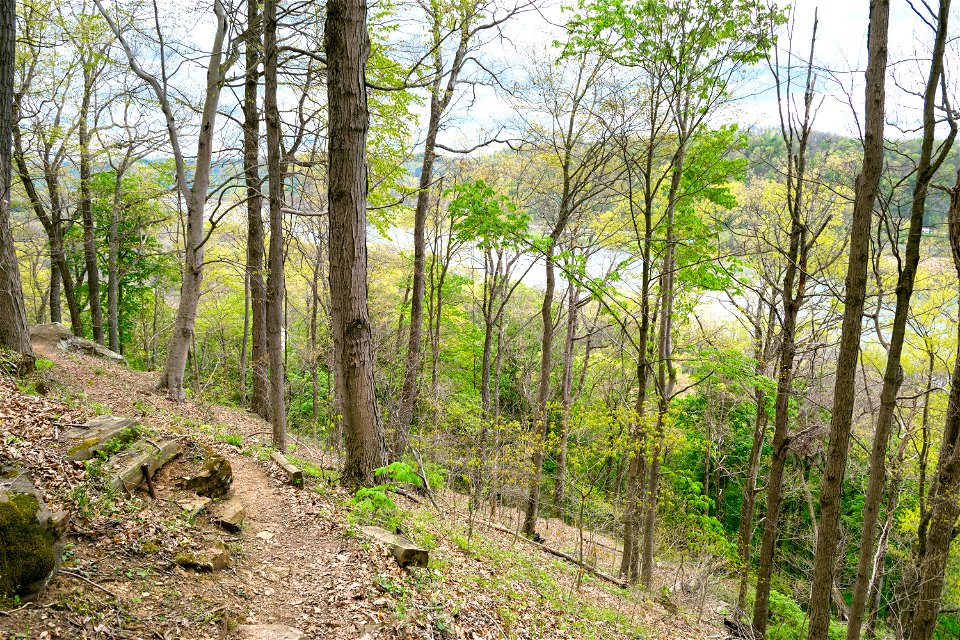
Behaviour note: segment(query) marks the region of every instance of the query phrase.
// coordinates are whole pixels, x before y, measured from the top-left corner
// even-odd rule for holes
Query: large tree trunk
[[[98,344],[104,344],[103,317],[100,295],[100,283],[98,259],[94,231],[94,224],[92,208],[91,177],[91,134],[89,126],[89,118],[90,102],[93,94],[94,72],[89,61],[85,61],[83,71],[84,84],[79,117],[79,133],[80,155],[79,166],[80,188],[80,200],[79,204],[83,228],[83,245],[88,287],[88,296],[93,337]]]
[[[896,303],[880,399],[880,405],[871,454],[868,484],[864,505],[862,531],[855,586],[846,635],[847,640],[858,640],[874,571],[874,542],[877,519],[886,481],[886,462],[887,448],[903,374],[901,363],[910,303],[919,262],[924,213],[928,188],[936,172],[952,145],[957,130],[954,126],[934,161],[933,153],[936,131],[936,98],[943,67],[943,60],[948,28],[950,0],[941,0],[934,47],[924,96],[923,117],[923,135],[912,202],[910,222],[903,266],[898,276],[896,291]]]
[[[384,433],[375,397],[374,366],[367,296],[366,202],[367,192],[366,138],[369,126],[369,114],[365,84],[365,73],[370,47],[366,21],[367,7],[365,0],[328,0],[325,34],[329,123],[328,179],[331,334],[334,347],[335,387],[344,430],[345,458],[342,480],[346,485],[372,485],[376,470],[387,462]]]
[[[286,450],[286,432],[284,338],[285,334],[284,303],[285,290],[284,267],[283,218],[282,212],[283,190],[283,179],[281,163],[281,135],[277,98],[278,82],[277,55],[277,0],[265,0],[263,17],[264,31],[264,76],[265,80],[264,105],[266,128],[270,234],[269,249],[269,268],[267,282],[267,334],[270,371],[270,412],[273,429],[273,445],[282,452]]]
[[[261,191],[262,185],[259,169],[259,127],[260,119],[257,105],[259,76],[261,19],[258,12],[259,3],[255,0],[248,0],[247,5],[247,39],[245,53],[245,62],[243,144],[247,219],[246,271],[250,291],[251,309],[252,356],[251,360],[252,390],[250,397],[250,410],[265,419],[269,419],[269,388],[266,316],[266,287],[264,281],[264,234],[261,210],[263,197]]]
[[[12,129],[15,123],[13,118],[15,54],[16,50],[16,2],[12,0],[0,0],[0,345],[22,354],[24,369],[32,368],[33,354],[28,331],[17,257],[10,222],[10,200],[12,177]]]
[[[856,395],[856,378],[866,287],[872,215],[883,166],[884,109],[889,0],[873,0],[871,4],[867,68],[863,166],[857,182],[850,236],[850,250],[845,289],[844,310],[834,390],[834,398],[829,439],[820,490],[820,508],[821,530],[817,545],[812,581],[808,638],[815,640],[826,637],[829,629],[833,584],[840,524],[841,497]]]

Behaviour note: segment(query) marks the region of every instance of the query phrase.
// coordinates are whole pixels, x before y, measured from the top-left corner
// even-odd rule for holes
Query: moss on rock
[[[51,514],[26,474],[19,473],[11,475],[5,471],[4,478],[14,477],[12,481],[0,482],[0,596],[18,596],[25,600],[41,591],[59,564],[62,547],[62,533],[60,524]]]

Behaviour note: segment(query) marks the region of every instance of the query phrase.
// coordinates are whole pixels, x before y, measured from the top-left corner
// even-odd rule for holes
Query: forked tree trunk
[[[369,114],[365,84],[366,64],[370,50],[366,19],[367,7],[365,0],[328,0],[325,34],[328,99],[328,176],[331,336],[334,347],[334,372],[336,393],[344,431],[345,457],[342,481],[348,485],[372,485],[376,470],[387,462],[383,428],[375,396],[374,369],[367,295],[366,199],[367,189],[366,139],[369,126]]]
[[[266,124],[270,232],[267,287],[267,343],[269,356],[270,384],[270,412],[273,431],[273,445],[282,452],[286,450],[286,430],[284,339],[285,332],[284,301],[285,294],[283,224],[282,204],[283,200],[283,177],[281,163],[281,134],[277,100],[278,82],[277,55],[277,0],[265,0],[263,17],[264,47],[264,76],[265,80],[264,105]]]
[[[243,130],[244,174],[246,196],[247,222],[246,271],[250,292],[251,336],[251,381],[250,410],[266,419],[270,419],[266,316],[266,289],[264,281],[264,264],[265,246],[262,213],[262,182],[259,169],[259,136],[260,116],[257,105],[259,77],[261,18],[259,14],[259,3],[255,0],[248,0],[247,5],[247,38],[245,52],[245,71],[243,113],[244,117]]]
[[[901,355],[905,341],[910,302],[920,258],[920,249],[927,192],[936,172],[950,150],[956,134],[956,126],[951,124],[951,131],[934,159],[933,153],[936,131],[936,99],[943,67],[943,60],[947,36],[950,0],[941,0],[933,52],[924,96],[923,115],[923,134],[911,209],[909,229],[902,269],[898,275],[895,310],[871,455],[867,489],[864,505],[862,531],[855,586],[846,635],[847,640],[859,640],[872,577],[875,573],[874,542],[877,519],[886,482],[886,462],[887,448],[897,403],[897,397],[903,378]]]
[[[867,277],[873,209],[883,168],[883,148],[885,83],[889,13],[889,0],[871,0],[867,67],[863,165],[857,180],[850,236],[850,251],[845,287],[843,320],[835,378],[834,397],[829,439],[820,490],[820,508],[821,530],[817,542],[811,590],[809,640],[818,640],[828,636],[833,585],[840,525],[841,498],[856,396],[856,378]]]
[[[0,0],[0,345],[21,354],[23,358],[22,368],[29,369],[33,367],[33,353],[28,331],[17,257],[10,222],[10,200],[12,176],[12,142],[15,56],[16,48],[16,0]]]
[[[19,127],[15,126],[13,132],[13,140],[14,146],[13,159],[16,165],[17,172],[33,210],[47,234],[50,247],[51,273],[58,274],[56,290],[62,285],[63,294],[67,301],[71,324],[71,329],[74,335],[83,337],[83,327],[72,276],[66,257],[64,245],[64,233],[59,192],[59,181],[55,168],[47,165],[44,178],[49,193],[50,205],[50,214],[48,216],[35,185],[30,175],[21,144]],[[56,301],[51,298],[51,317],[56,306],[56,317],[60,318],[59,290]]]
[[[783,490],[783,481],[789,446],[788,428],[790,399],[795,366],[797,321],[800,309],[805,299],[808,254],[817,237],[811,233],[802,214],[805,204],[806,161],[809,138],[813,123],[814,79],[812,69],[818,23],[815,18],[807,67],[804,117],[798,133],[795,129],[792,120],[781,128],[781,134],[790,152],[787,157],[787,176],[788,212],[790,216],[790,240],[780,296],[783,304],[775,404],[771,462],[767,481],[766,512],[760,550],[752,625],[755,634],[759,637],[765,636],[769,617],[771,581],[774,565]],[[784,109],[782,100],[791,100],[791,95],[781,99],[780,109]],[[793,153],[793,142],[796,137],[797,151]],[[814,236],[808,241],[808,233]]]
[[[187,357],[192,343],[203,272],[205,236],[205,207],[211,176],[212,148],[223,78],[222,63],[227,26],[227,15],[220,0],[215,0],[213,7],[217,24],[206,75],[206,83],[192,184],[188,183],[186,163],[181,148],[180,137],[172,104],[165,85],[141,67],[132,48],[117,24],[103,6],[101,0],[93,0],[124,51],[133,72],[151,88],[163,113],[176,167],[176,183],[181,196],[185,199],[187,208],[184,261],[179,305],[168,346],[166,364],[157,385],[158,389],[166,389],[169,400],[181,402],[187,398],[183,386]]]

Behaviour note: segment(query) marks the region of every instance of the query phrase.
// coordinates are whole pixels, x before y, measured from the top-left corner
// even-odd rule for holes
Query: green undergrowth
[[[481,607],[491,616],[507,638],[552,636],[561,631],[570,637],[596,640],[614,637],[650,637],[639,616],[644,597],[637,591],[602,589],[617,598],[613,607],[595,601],[577,589],[578,569],[560,560],[546,559],[538,552],[519,541],[516,547],[507,547],[488,537],[475,527],[472,532],[463,522],[447,522],[426,506],[408,511],[398,509],[395,502],[382,486],[358,491],[349,502],[351,525],[376,524],[390,530],[397,530],[420,546],[430,550],[430,563],[428,569],[413,569],[398,577],[394,575],[378,576],[376,586],[393,597],[396,617],[402,622],[430,627],[435,637],[455,637],[453,622],[476,594],[483,594]],[[602,587],[587,573],[579,577],[582,586],[589,583]],[[464,561],[464,554],[480,564]],[[449,541],[449,545],[438,544],[440,540]]]

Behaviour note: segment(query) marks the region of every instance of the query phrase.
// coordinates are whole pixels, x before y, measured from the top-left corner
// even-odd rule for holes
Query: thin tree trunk
[[[789,150],[786,181],[790,224],[790,241],[781,294],[783,305],[780,340],[780,355],[778,365],[771,460],[766,489],[766,512],[761,543],[752,622],[754,633],[759,637],[765,636],[769,614],[769,601],[783,490],[783,481],[790,440],[788,436],[789,406],[795,365],[797,320],[805,295],[807,276],[807,257],[816,237],[807,240],[809,230],[802,216],[805,192],[806,154],[811,130],[814,93],[813,60],[818,25],[815,17],[807,66],[804,116],[797,140],[797,151],[793,153],[793,143],[796,132],[792,121],[781,127],[781,134]]]
[[[10,200],[12,177],[12,130],[15,125],[13,116],[16,39],[16,4],[14,0],[0,0],[0,345],[20,353],[23,359],[21,369],[28,370],[33,368],[33,353],[28,331],[17,257],[10,222]]]
[[[767,395],[761,385],[754,387],[754,398],[756,409],[755,423],[741,508],[738,535],[738,552],[741,564],[737,607],[742,611],[746,611],[746,599],[751,565],[752,545],[754,529],[754,516],[757,494],[756,486],[763,444],[766,438],[769,417],[766,409]],[[763,315],[764,303],[758,298],[757,316],[754,320],[754,355],[756,362],[755,376],[763,375],[766,369],[766,361],[770,338],[773,332],[773,324],[775,313],[774,307],[769,305],[766,325],[763,324]]]
[[[319,363],[318,334],[319,305],[320,301],[319,282],[321,268],[322,254],[318,241],[316,249],[316,254],[311,283],[310,327],[310,341],[311,355],[310,359],[311,371],[311,422],[315,431],[319,418],[319,408],[318,367]]]
[[[630,442],[633,448],[628,451],[628,460],[626,472],[626,501],[623,518],[624,536],[620,573],[630,584],[634,584],[639,577],[640,550],[639,546],[642,503],[642,481],[646,474],[647,443],[649,438],[645,423],[645,417],[648,371],[648,356],[647,351],[650,334],[651,317],[650,292],[652,281],[651,251],[653,230],[652,215],[652,196],[646,192],[643,210],[643,236],[635,238],[641,251],[641,315],[636,348],[638,388],[634,406],[634,415],[631,421]],[[632,220],[636,220],[633,193],[633,173],[628,175],[629,203]],[[630,160],[624,151],[625,163],[630,173]],[[619,493],[620,470],[618,470],[617,489]],[[638,226],[634,221],[634,227],[638,232]]]
[[[122,208],[122,183],[124,172],[117,168],[114,184],[114,190],[111,207],[108,235],[107,292],[108,304],[108,323],[109,331],[108,346],[113,351],[119,353],[121,349],[119,325],[120,320],[119,303],[119,254],[120,246],[119,225]]]
[[[556,484],[554,496],[554,504],[562,516],[565,499],[565,489],[567,470],[567,453],[570,423],[573,402],[572,395],[573,361],[578,318],[578,305],[579,291],[572,278],[568,284],[568,311],[566,332],[563,355],[563,371],[561,379],[561,391],[562,413],[560,437],[556,469]]]
[[[526,501],[522,531],[523,535],[530,538],[536,538],[536,527],[538,516],[542,464],[545,451],[545,441],[548,419],[547,406],[550,390],[550,373],[552,365],[552,348],[554,329],[552,314],[552,307],[555,289],[555,276],[554,255],[556,238],[552,237],[548,239],[547,253],[545,258],[546,282],[540,314],[542,330],[540,372],[538,386],[536,423],[534,431],[532,463],[532,474]]]
[[[284,309],[285,291],[284,266],[284,236],[282,207],[284,178],[281,163],[281,136],[277,95],[278,87],[277,0],[265,0],[263,17],[264,45],[264,109],[266,124],[267,161],[269,192],[269,217],[270,231],[267,286],[267,343],[269,358],[270,382],[270,412],[273,431],[273,445],[282,452],[286,450],[285,369],[284,348],[286,329]]]
[[[647,467],[648,474],[644,496],[643,540],[641,544],[640,569],[640,581],[648,588],[652,587],[655,526],[656,522],[661,452],[663,446],[664,426],[676,379],[676,373],[672,361],[673,306],[675,293],[676,255],[676,234],[674,219],[684,166],[685,149],[681,146],[676,153],[668,198],[666,214],[666,253],[664,258],[661,291],[662,302],[658,340],[658,366],[656,383],[658,399],[658,415]]]
[[[263,195],[259,167],[260,116],[257,105],[262,24],[257,0],[248,0],[247,5],[247,40],[245,46],[245,68],[243,114],[244,118],[243,131],[244,174],[247,207],[246,276],[249,282],[251,305],[251,380],[250,411],[266,419],[270,417],[267,333],[266,286],[264,280],[264,265],[265,245],[262,212]]]
[[[829,439],[820,490],[821,533],[817,542],[811,590],[809,640],[818,640],[827,636],[829,628],[834,575],[840,526],[841,499],[856,393],[856,375],[866,288],[872,214],[883,166],[883,148],[885,85],[889,0],[871,0],[868,52],[869,57],[866,79],[866,94],[863,166],[857,182],[850,236],[850,250],[845,289],[843,321],[835,379],[834,398]]]
[[[956,134],[955,124],[934,160],[933,153],[936,131],[936,98],[943,67],[943,59],[947,36],[950,0],[941,0],[934,46],[924,99],[923,116],[923,134],[912,203],[908,237],[905,249],[905,258],[899,274],[896,290],[896,304],[880,398],[880,403],[871,455],[867,489],[864,504],[861,540],[855,585],[846,636],[847,640],[858,640],[869,593],[871,577],[874,573],[874,543],[876,523],[886,481],[886,462],[887,448],[897,402],[897,397],[903,378],[901,356],[905,340],[910,303],[919,262],[926,199],[929,186],[942,161],[950,150]]]
[[[88,296],[91,318],[91,323],[94,341],[104,345],[103,316],[100,295],[100,281],[92,207],[91,178],[91,152],[90,148],[92,135],[89,129],[89,110],[93,91],[94,71],[88,62],[84,60],[83,71],[84,84],[79,117],[79,132],[80,154],[79,168],[80,180],[80,200],[79,204],[83,228],[83,245],[88,287]]]
[[[239,388],[240,404],[243,405],[247,402],[247,366],[248,348],[250,332],[250,283],[248,275],[245,270],[243,277],[244,285],[244,307],[243,326],[239,364]]]
[[[945,578],[945,572],[960,505],[960,421],[960,358],[955,359],[943,433],[936,471],[929,497],[929,512],[922,517],[918,547],[919,574],[916,598],[913,609],[913,616],[908,632],[909,640],[930,640],[936,628]],[[949,235],[955,268],[960,278],[960,173],[958,171],[956,185],[952,190],[949,214]],[[957,344],[960,348],[960,324],[958,324]]]
[[[372,485],[376,471],[387,460],[384,433],[375,396],[374,369],[367,295],[366,203],[367,191],[366,139],[369,126],[369,113],[364,79],[370,48],[366,19],[367,7],[365,0],[328,0],[325,35],[328,97],[328,175],[331,336],[335,351],[335,387],[344,428],[345,458],[342,480],[346,485]]]
[[[58,323],[62,322],[61,292],[61,281],[59,273],[59,268],[55,260],[55,257],[51,251],[50,256],[50,285],[49,292],[50,320],[54,323]]]
[[[446,84],[442,83],[444,74],[441,42],[434,42],[433,62],[435,75],[430,97],[430,111],[414,219],[414,265],[411,304],[411,320],[403,388],[393,447],[394,456],[400,457],[408,446],[409,434],[418,393],[417,388],[422,343],[426,245],[425,238],[427,216],[433,185],[433,174],[436,155],[436,145],[442,119],[453,97],[460,73],[465,62],[471,35],[470,20],[467,16],[459,27],[461,34],[457,49],[451,62]],[[435,14],[434,37],[439,33],[440,14]]]

